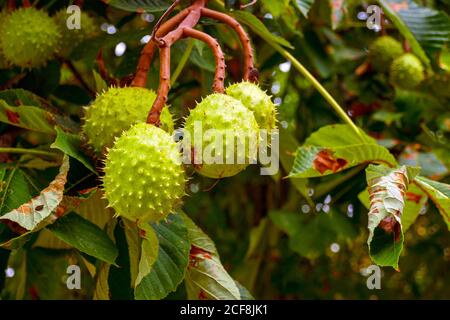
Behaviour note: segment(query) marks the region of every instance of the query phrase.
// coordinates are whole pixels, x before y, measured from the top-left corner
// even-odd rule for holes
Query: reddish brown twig
[[[177,41],[183,37],[185,28],[191,28],[195,27],[198,23],[200,19],[201,15],[201,9],[206,5],[206,0],[195,0],[192,6],[188,8],[188,13],[184,20],[182,21],[176,29],[169,32],[162,38],[160,38],[161,43],[158,45],[163,46],[170,46]]]
[[[238,35],[242,45],[244,53],[244,74],[243,76],[244,80],[250,81],[254,82],[258,80],[258,73],[254,66],[254,62],[253,51],[250,40],[247,34],[241,25],[232,17],[222,13],[206,8],[202,8],[202,15],[206,17],[214,19],[224,23],[233,28]]]
[[[8,89],[15,85],[27,75],[26,73],[20,73],[7,80],[7,81],[1,84],[0,85],[0,90],[3,90]]]
[[[194,38],[202,41],[206,43],[213,51],[215,57],[216,63],[216,68],[213,86],[213,91],[216,92],[223,93],[225,90],[224,86],[225,72],[226,67],[225,62],[224,55],[220,46],[217,40],[205,33],[191,28],[184,28],[184,36]]]
[[[147,76],[153,57],[156,48],[156,44],[152,41],[149,41],[144,47],[141,53],[139,61],[137,67],[135,77],[132,83],[132,86],[139,87],[146,87]],[[183,21],[189,13],[189,9],[185,9],[175,16],[170,19],[166,22],[160,26],[156,33],[156,37],[161,37],[165,35]]]
[[[24,8],[28,8],[32,6],[29,0],[23,0],[22,4]]]
[[[103,54],[102,49],[99,49],[97,56],[96,61],[98,68],[100,76],[106,81],[109,86],[114,85],[116,85],[116,87],[119,83],[120,82],[116,79],[110,76],[108,72],[107,73],[107,69],[103,59]]]
[[[174,9],[180,2],[182,0],[175,0],[172,4],[164,13],[160,18],[155,25],[150,38],[150,41],[153,41],[160,45],[162,44],[159,37],[158,37],[157,33],[162,23],[165,19]]]
[[[157,97],[150,111],[147,119],[147,123],[152,124],[156,126],[160,126],[160,115],[162,111],[167,100],[168,95],[170,88],[170,46],[164,46],[159,49],[160,55],[160,71],[159,86],[158,90]]]
[[[230,17],[225,14],[204,8],[208,0],[194,0],[192,5],[170,19],[163,24],[164,20],[180,1],[175,0],[169,8],[156,23],[149,41],[143,48],[137,67],[135,76],[131,84],[133,86],[146,87],[147,74],[151,64],[156,47],[159,47],[160,59],[160,80],[157,97],[148,115],[147,122],[154,125],[159,126],[159,118],[167,99],[170,88],[170,48],[174,43],[182,38],[190,37],[205,42],[212,50],[214,54],[216,62],[216,68],[213,86],[213,91],[223,93],[225,90],[224,86],[225,74],[225,60],[223,52],[217,40],[205,33],[194,29],[202,16],[212,18],[222,22],[232,27],[237,33],[242,44],[244,55],[244,70],[243,79],[249,81],[257,81],[258,73],[254,67],[253,58],[253,50],[248,36],[243,28],[234,18]]]
[[[157,97],[148,115],[147,122],[154,125],[159,126],[160,122],[160,115],[167,99],[170,88],[170,48],[172,44],[180,39],[184,36],[184,28],[193,28],[198,22],[201,16],[201,8],[205,5],[207,0],[196,0],[187,10],[187,14],[176,29],[169,32],[163,37],[159,39],[160,65],[160,80]],[[155,33],[162,32],[157,30]]]

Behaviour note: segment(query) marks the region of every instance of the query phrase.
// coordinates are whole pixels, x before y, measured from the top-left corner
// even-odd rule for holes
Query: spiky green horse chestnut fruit
[[[369,59],[374,69],[378,71],[384,72],[388,71],[390,66],[393,61],[404,53],[401,43],[392,37],[388,36],[383,36],[376,39],[371,45],[369,49]]]
[[[183,151],[190,153],[192,161],[197,172],[204,176],[212,178],[221,178],[233,176],[244,170],[250,164],[256,161],[255,149],[259,141],[259,127],[252,111],[248,109],[238,100],[224,94],[211,94],[204,99],[191,111],[185,122],[185,135],[183,139]]]
[[[113,147],[109,151],[105,163],[103,185],[106,199],[118,215],[138,223],[157,222],[166,217],[171,213],[181,204],[182,198],[185,193],[185,177],[178,145],[174,141],[171,135],[165,131],[152,125],[144,123],[140,123],[133,126],[116,140]]]
[[[136,87],[123,87],[125,88],[110,87],[108,90],[99,95],[91,105],[86,108],[84,123],[82,130],[87,138],[89,143],[97,153],[102,153],[105,147],[112,147],[115,137],[120,136],[122,132],[130,128],[133,124],[145,122],[149,111],[156,98],[156,93],[148,89]],[[172,129],[173,125],[171,117],[165,106],[161,120],[163,129]]]
[[[392,84],[397,87],[401,89],[410,90],[415,88],[422,83],[425,78],[424,72],[424,68],[420,60],[416,56],[411,53],[407,53],[394,60],[391,66],[390,73],[390,79]]]
[[[94,37],[99,34],[99,27],[94,18],[85,12],[83,10],[80,15],[80,29],[69,29],[67,26],[67,20],[70,16],[65,10],[61,10],[54,15],[53,18],[60,29],[62,34],[62,37],[60,41],[60,49],[61,47],[60,55],[65,57],[69,56],[73,49],[81,43],[86,40]]]
[[[48,61],[55,56],[59,48],[59,43],[61,36],[60,29],[54,21],[45,11],[39,10],[31,7],[29,8],[21,8],[14,11],[5,18],[3,24],[3,30],[0,34],[0,41],[4,57],[8,64],[25,68],[41,67]]]
[[[276,107],[269,96],[257,85],[249,82],[241,82],[229,86],[226,90],[227,95],[241,101],[243,105],[253,112],[256,120],[260,128],[269,131],[276,129],[276,116],[277,112]]]

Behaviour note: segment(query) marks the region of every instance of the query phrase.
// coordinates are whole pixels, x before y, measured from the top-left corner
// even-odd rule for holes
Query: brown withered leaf
[[[335,173],[346,166],[348,162],[344,159],[340,158],[335,158],[332,151],[328,149],[325,149],[318,152],[313,162],[314,168],[322,174],[329,170]]]
[[[398,270],[398,261],[403,245],[402,216],[405,205],[405,195],[410,183],[418,173],[417,169],[404,166],[396,168],[392,168],[382,165],[371,165],[366,169],[369,197],[370,195],[370,210],[368,214],[368,224],[369,234],[368,243],[371,256],[375,263],[384,266],[391,266]]]
[[[58,174],[55,178],[40,194],[18,208],[11,211],[0,217],[0,220],[7,220],[16,223],[24,229],[29,231],[34,230],[37,226],[51,215],[56,210],[57,210],[63,199],[64,188],[67,181],[67,176],[69,169],[69,160],[68,156],[64,156],[63,161]],[[57,213],[61,214],[61,210]]]

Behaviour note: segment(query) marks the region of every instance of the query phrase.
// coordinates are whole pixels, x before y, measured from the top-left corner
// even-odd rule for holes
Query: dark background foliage
[[[281,132],[281,172],[275,177],[259,176],[259,167],[253,166],[237,176],[217,182],[189,172],[188,195],[183,210],[215,243],[225,269],[256,298],[267,299],[450,299],[450,239],[447,226],[432,201],[425,206],[414,223],[405,233],[405,246],[400,259],[400,273],[391,268],[382,268],[382,290],[367,290],[363,269],[372,264],[367,248],[367,210],[357,196],[367,187],[364,164],[334,175],[306,180],[283,179],[289,174],[296,149],[309,136],[323,126],[341,121],[320,94],[272,44],[280,42],[307,68],[334,97],[356,124],[390,150],[401,164],[421,165],[422,175],[449,184],[449,91],[450,54],[448,50],[450,1],[405,1],[408,9],[398,14],[415,37],[429,62],[429,70],[447,77],[440,88],[426,81],[418,90],[398,93],[385,75],[372,71],[359,72],[367,61],[368,46],[383,33],[405,40],[405,32],[387,20],[381,33],[368,29],[363,16],[370,1],[262,0],[242,11],[238,7],[248,1],[227,1],[224,5],[246,25],[252,38],[262,88],[270,93],[279,105],[279,125]],[[37,105],[57,116],[55,122],[77,134],[83,110],[102,87],[95,58],[101,48],[109,76],[120,79],[133,74],[142,46],[141,39],[149,33],[168,1],[148,1],[112,0],[108,1],[85,1],[83,9],[95,16],[102,29],[100,35],[77,46],[68,59],[53,59],[44,68],[29,70],[10,68],[0,70],[0,88],[16,90],[0,92],[0,98],[12,105],[18,101],[26,105]],[[6,249],[0,248],[0,287],[4,299],[27,298],[55,299],[60,298],[91,299],[99,292],[95,288],[104,259],[93,256],[69,240],[64,243],[42,235],[46,230],[27,235],[23,244],[18,240]],[[39,194],[57,174],[59,159],[2,153],[2,187],[10,176],[11,187],[17,186],[8,199],[3,188],[0,216]],[[214,73],[214,58],[204,44],[194,41],[192,52],[185,67],[170,91],[169,102],[178,127],[183,125],[183,118],[201,97],[209,94]],[[118,257],[109,274],[110,297],[117,299],[133,299],[128,269],[130,264],[122,221],[112,228],[99,216],[105,214],[103,201],[94,195],[77,212],[104,229],[116,243]],[[219,40],[226,54],[228,83],[240,81],[242,57],[237,36],[226,27],[208,19],[202,19],[200,28]],[[58,149],[71,156],[65,196],[81,197],[78,192],[96,186],[100,180],[82,161],[93,165],[92,157],[79,146],[79,154],[70,154],[61,144]],[[55,139],[55,132],[20,129],[6,123],[0,123],[0,146],[47,149]],[[65,285],[65,266],[76,262],[83,266],[82,290],[68,291]],[[192,40],[181,40],[172,50],[172,71],[176,69]],[[52,14],[68,5],[70,1],[38,0],[36,5]],[[159,62],[156,58],[149,75],[149,87],[157,90]],[[0,238],[3,242],[12,238],[10,228],[0,223]],[[186,287],[182,284],[168,298],[186,298]],[[16,275],[5,280],[5,268],[14,269]],[[146,14],[133,12],[137,6],[148,5]],[[259,19],[268,30],[252,24],[252,18]],[[433,38],[436,30],[445,31],[439,39]],[[211,7],[221,7],[221,1],[211,1]],[[19,170],[11,177],[11,163]],[[118,53],[125,43],[126,51]],[[95,277],[90,268],[98,270]]]

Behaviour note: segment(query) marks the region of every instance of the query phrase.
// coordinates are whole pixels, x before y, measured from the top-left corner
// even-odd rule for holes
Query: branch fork
[[[164,23],[161,23],[181,0],[176,0],[163,15],[155,26],[150,40],[143,48],[136,71],[136,73],[131,85],[137,87],[146,87],[147,75],[155,52],[158,47],[160,59],[160,69],[159,86],[156,99],[150,111],[147,119],[147,123],[159,126],[160,122],[160,115],[167,101],[170,88],[170,79],[171,75],[170,66],[171,46],[180,39],[187,38],[191,38],[199,40],[207,44],[214,54],[216,67],[212,91],[222,93],[225,91],[224,85],[226,64],[223,51],[217,40],[204,32],[194,29],[201,17],[207,17],[218,21],[224,23],[234,29],[238,36],[243,47],[244,63],[244,72],[243,76],[244,80],[253,82],[257,81],[258,73],[254,66],[253,51],[248,35],[240,24],[233,18],[223,13],[206,8],[207,0],[195,0],[191,6],[186,8],[168,20]]]

